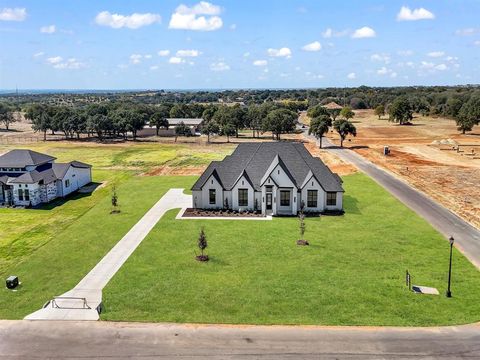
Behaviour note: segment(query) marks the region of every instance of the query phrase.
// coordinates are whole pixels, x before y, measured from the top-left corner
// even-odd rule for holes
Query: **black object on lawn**
[[[11,276],[6,279],[6,287],[9,289],[13,289],[17,287],[19,283],[18,278],[17,276]]]

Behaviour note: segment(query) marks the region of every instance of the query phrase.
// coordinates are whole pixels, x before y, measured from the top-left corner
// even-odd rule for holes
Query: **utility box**
[[[16,276],[11,276],[6,279],[6,287],[9,289],[13,289],[17,287],[19,283],[18,277]]]
[[[384,146],[383,150],[383,154],[386,156],[387,156],[391,153],[390,152],[389,146]]]

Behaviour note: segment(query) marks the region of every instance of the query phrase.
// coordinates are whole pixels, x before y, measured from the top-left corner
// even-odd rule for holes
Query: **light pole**
[[[452,260],[452,256],[454,240],[453,236],[452,235],[449,239],[450,245],[450,253],[449,264],[448,283],[448,288],[445,296],[449,298],[452,297],[451,290],[451,278]]]

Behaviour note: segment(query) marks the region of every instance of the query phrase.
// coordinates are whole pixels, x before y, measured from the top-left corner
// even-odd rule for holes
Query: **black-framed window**
[[[18,195],[19,201],[23,201],[24,197],[23,199],[23,189],[18,189]]]
[[[290,191],[286,190],[281,190],[280,193],[280,206],[290,206]]]
[[[216,204],[216,190],[214,189],[209,189],[209,204],[214,205],[212,204]]]
[[[327,206],[336,206],[337,202],[337,193],[335,192],[327,192]]]
[[[318,190],[308,190],[307,193],[307,207],[317,207],[318,203]]]
[[[25,201],[29,201],[30,199],[29,195],[29,191],[30,190],[26,189],[24,191],[24,197]]]
[[[238,206],[248,206],[248,189],[238,189]]]

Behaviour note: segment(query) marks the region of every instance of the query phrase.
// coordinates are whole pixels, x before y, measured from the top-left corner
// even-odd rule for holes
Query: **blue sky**
[[[0,89],[107,89],[293,88],[306,87],[350,86],[438,85],[479,83],[480,73],[480,0],[450,1],[433,0],[387,1],[291,1],[255,0],[202,2],[174,0],[151,1],[141,0],[112,0],[92,1],[70,0],[0,0]]]

